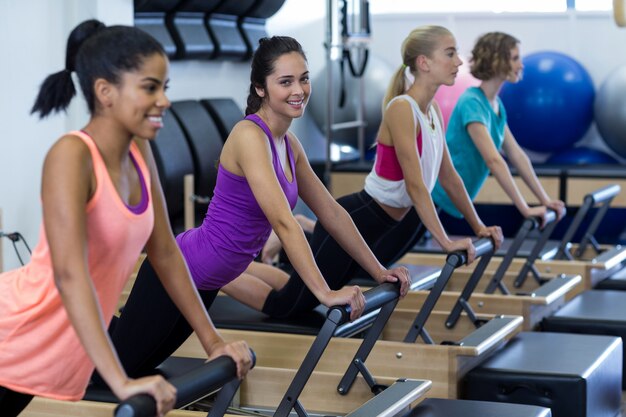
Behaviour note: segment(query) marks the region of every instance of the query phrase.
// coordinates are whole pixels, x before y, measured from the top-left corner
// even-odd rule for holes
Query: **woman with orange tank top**
[[[159,415],[165,414],[175,403],[176,389],[159,375],[130,380],[121,366],[106,330],[126,281],[144,247],[165,288],[198,335],[209,357],[229,355],[236,361],[240,378],[244,376],[251,364],[249,349],[244,342],[225,343],[214,328],[202,305],[168,224],[162,192],[148,142],[154,139],[162,125],[162,114],[171,105],[165,94],[168,80],[168,61],[161,45],[149,35],[133,27],[104,25],[94,19],[79,24],[69,35],[65,69],[48,77],[44,82],[32,110],[43,118],[54,112],[66,109],[75,94],[71,73],[76,72],[91,115],[83,130],[66,133],[50,149],[44,161],[41,192],[43,219],[39,242],[28,265],[0,275],[0,413],[3,417],[19,415],[35,395],[62,400],[78,401],[82,397],[95,367],[117,397],[123,399],[138,393],[147,393],[155,397]]]

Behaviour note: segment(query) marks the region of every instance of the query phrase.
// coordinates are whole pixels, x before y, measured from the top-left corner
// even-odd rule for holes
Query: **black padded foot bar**
[[[392,267],[404,267],[408,269],[411,282],[410,291],[430,290],[435,285],[436,281],[441,273],[441,269],[442,268],[428,265],[419,265],[411,264],[397,263],[392,265]],[[361,277],[357,276],[349,281],[347,285],[356,285],[364,287],[371,287],[379,284],[371,277]]]
[[[548,231],[544,230],[538,237],[530,237],[530,233],[538,229],[540,220],[536,218],[529,218],[524,220],[513,239],[505,239],[500,247],[493,255],[504,257],[509,256],[526,258],[533,257],[543,260],[549,260],[556,256],[560,242],[548,239],[556,225],[554,225]],[[416,252],[421,253],[444,254],[445,252],[437,242],[432,239],[428,239],[423,243],[418,243],[412,250]],[[548,223],[552,223],[556,218],[555,214],[552,210],[548,217]]]
[[[157,368],[177,390],[177,400],[174,408],[182,408],[215,392],[221,390],[208,416],[223,416],[240,384],[236,376],[236,365],[230,357],[222,356],[207,363],[205,359],[170,357]],[[139,394],[125,400],[118,405],[115,410],[115,417],[151,417],[156,415],[156,405],[153,397],[147,394]],[[107,388],[97,388],[89,387],[83,400],[103,402],[117,402],[115,395]],[[256,358],[252,350],[253,366]]]
[[[182,373],[174,370],[174,375],[168,381],[177,388],[177,396],[175,408],[182,408],[216,391],[221,389],[214,406],[208,416],[222,416],[225,412],[239,386],[240,382],[237,378],[237,371],[235,362],[228,356],[222,356],[207,363],[204,359],[170,358],[188,369]],[[120,403],[115,410],[115,417],[151,417],[156,415],[156,404],[154,398],[147,394],[140,394],[129,398]],[[168,369],[176,368],[176,364],[165,361],[163,368]],[[254,363],[255,359],[255,353],[251,351]]]
[[[261,331],[311,335],[317,335],[325,321],[328,313],[328,308],[321,305],[311,311],[289,319],[280,319],[272,318],[229,297],[218,296],[211,307],[209,313],[216,327],[238,330]],[[412,281],[411,290],[422,290],[431,288],[439,275],[440,268],[412,266],[409,269]],[[338,327],[333,336],[337,337],[348,337],[367,329],[373,322],[378,312],[374,311],[363,315],[355,321],[346,323]],[[376,282],[370,281],[370,285]]]

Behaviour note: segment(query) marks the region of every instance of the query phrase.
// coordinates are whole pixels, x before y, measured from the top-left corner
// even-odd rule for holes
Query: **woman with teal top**
[[[507,124],[507,116],[505,108],[498,94],[504,82],[516,83],[522,79],[523,64],[520,56],[519,41],[512,36],[501,32],[491,32],[479,37],[472,51],[471,64],[471,74],[482,82],[478,87],[470,87],[461,95],[450,117],[446,137],[447,144],[453,164],[463,181],[470,197],[474,199],[480,190],[490,172],[493,175],[515,206],[524,217],[536,216],[545,219],[548,208],[556,210],[559,220],[564,214],[564,202],[548,196],[538,179],[527,155],[517,142]],[[458,219],[462,216],[438,182],[432,193],[433,201],[446,213]],[[542,205],[530,207],[522,195],[513,178],[508,166],[501,152],[505,154],[511,165],[517,169],[519,175]]]

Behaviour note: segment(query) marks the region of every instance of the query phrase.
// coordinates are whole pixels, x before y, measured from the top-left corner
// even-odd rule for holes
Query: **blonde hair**
[[[404,78],[406,67],[410,70],[413,75],[417,77],[416,58],[421,55],[431,57],[437,46],[438,41],[445,36],[452,36],[452,33],[444,27],[433,25],[421,26],[412,30],[403,42],[401,47],[402,65],[396,70],[388,87],[383,102],[383,112],[389,102],[395,97],[405,92],[405,83]]]

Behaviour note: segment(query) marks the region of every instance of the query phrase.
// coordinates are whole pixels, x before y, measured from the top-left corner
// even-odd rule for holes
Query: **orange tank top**
[[[95,366],[84,350],[70,322],[55,285],[48,244],[43,225],[40,229],[40,240],[33,252],[30,262],[23,267],[0,274],[0,385],[15,391],[62,400],[81,400]],[[137,146],[132,142],[130,150],[143,176],[148,194],[148,206],[142,213],[133,213],[119,196],[110,178],[105,165],[93,140],[83,132],[75,131],[70,134],[81,138],[90,149],[97,186],[94,194],[86,206],[88,267],[104,319],[108,325],[113,316],[119,297],[152,230],[154,219],[149,172]]]

